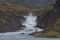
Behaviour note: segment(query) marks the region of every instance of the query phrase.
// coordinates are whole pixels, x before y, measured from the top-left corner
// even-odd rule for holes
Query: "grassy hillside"
[[[36,13],[38,15],[41,13],[45,12],[52,9],[53,7],[54,6],[49,6],[45,8],[41,8],[31,9],[25,7],[21,5],[15,4],[17,3],[9,2],[0,2],[0,32],[2,32],[13,31],[18,30],[22,27],[24,26],[21,24],[21,20],[23,19],[24,20],[23,16],[21,15],[26,15],[27,14],[31,11]]]
[[[29,9],[20,5],[14,3],[8,2],[0,2],[0,10],[6,13],[7,15],[7,12],[16,12],[18,14],[22,15],[23,14],[24,16],[24,13],[28,13]]]
[[[26,15],[28,12],[28,8],[22,6],[14,3],[8,2],[0,2],[0,32],[3,32],[14,31],[22,29],[20,28],[24,26],[22,25],[21,20],[24,19],[23,16],[20,15]]]
[[[58,19],[54,22],[52,24],[51,23],[49,27],[44,30],[43,35],[46,37],[60,37],[60,18]]]
[[[19,15],[27,15],[25,14],[29,13],[29,11],[35,12],[35,13],[39,15],[39,14],[43,12],[47,12],[47,11],[52,9],[53,7],[53,5],[50,5],[46,7],[42,8],[38,8],[30,9],[23,6],[15,3],[13,2],[0,2],[0,10],[6,13],[7,14],[9,12],[14,12],[18,14]]]
[[[45,8],[41,8],[31,9],[25,7],[12,2],[0,2],[0,15],[1,13],[6,16],[9,15],[10,17],[10,12],[12,14],[13,13],[18,16],[19,14],[19,16],[28,14],[30,11],[37,13],[35,14],[37,15],[41,14],[39,13],[47,12],[47,11],[52,9],[54,7],[50,5],[49,6]],[[4,21],[7,22],[5,20],[1,20],[4,22]]]
[[[48,5],[48,6],[43,8],[39,8],[31,9],[33,13],[34,11],[36,14],[37,15],[41,15],[41,14],[46,12],[50,10],[55,6],[52,5]]]

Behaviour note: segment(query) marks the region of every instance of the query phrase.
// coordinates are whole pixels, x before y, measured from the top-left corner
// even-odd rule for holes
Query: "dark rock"
[[[44,29],[46,28],[53,22],[57,19],[60,18],[60,0],[57,0],[55,6],[54,4],[54,8],[53,9],[48,11],[48,12],[38,16],[37,19],[37,23],[36,27],[38,27]]]
[[[21,35],[22,35],[26,33],[21,33]]]
[[[22,25],[21,30],[24,30],[25,27],[26,26]]]
[[[22,22],[24,18],[21,16],[15,15],[17,14],[13,12],[11,13],[4,13],[4,12],[0,10],[0,32],[7,32],[19,30],[22,28],[20,27],[24,27],[23,26],[21,22],[21,20]]]
[[[56,6],[60,6],[60,0],[56,0]]]
[[[36,37],[41,37],[42,35],[42,33],[40,32],[35,32],[28,35],[30,35]]]
[[[36,32],[29,34],[30,35],[34,36],[34,33]]]

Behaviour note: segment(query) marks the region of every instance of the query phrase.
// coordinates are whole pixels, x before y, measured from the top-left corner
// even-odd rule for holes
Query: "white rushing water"
[[[40,28],[34,27],[37,25],[36,18],[37,20],[37,16],[34,16],[32,12],[30,12],[29,15],[25,16],[24,16],[26,20],[25,21],[24,23],[21,23],[27,27],[23,30],[27,30],[29,32],[27,33],[31,33],[35,32],[35,29],[37,29],[37,31],[43,31],[43,29],[38,29]]]
[[[25,34],[29,34],[35,32],[35,29],[39,29],[36,31],[40,31],[39,32],[44,30],[42,29],[40,29],[35,27],[37,23],[36,21],[37,17],[38,16],[33,16],[33,13],[31,12],[30,11],[29,15],[23,17],[25,17],[25,22],[21,23],[26,26],[25,27],[23,30],[20,30],[16,32],[10,32],[4,33],[0,33],[0,35],[14,35],[23,34],[21,33]]]
[[[39,38],[31,36],[27,35],[21,35],[21,33],[28,34],[35,32],[35,29],[38,29],[38,31],[43,31],[43,29],[35,28],[34,25],[35,27],[37,23],[36,20],[37,16],[33,16],[32,13],[31,11],[28,16],[24,16],[26,19],[24,23],[21,23],[27,27],[23,29],[25,30],[21,30],[16,32],[12,32],[0,33],[0,40],[60,40],[60,38],[43,38],[39,37],[41,38],[37,37]]]
[[[32,27],[36,26],[37,22],[36,23],[37,16],[33,16],[32,14],[34,13],[30,12],[28,16],[24,16],[26,19],[24,23],[22,24],[26,26],[26,28],[34,28]]]

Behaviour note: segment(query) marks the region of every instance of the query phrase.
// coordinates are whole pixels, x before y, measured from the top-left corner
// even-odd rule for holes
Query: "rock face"
[[[43,31],[43,36],[46,37],[54,38],[52,37],[56,38],[60,38],[60,18],[59,18],[54,22],[47,28]]]
[[[22,29],[22,27],[26,27],[23,25],[22,26],[22,22],[23,22],[25,18],[22,16],[26,13],[25,9],[26,10],[28,9],[20,5],[14,4],[16,3],[4,2],[0,2],[0,32],[7,32],[14,31]]]
[[[51,10],[50,10],[46,13],[38,16],[37,19],[37,23],[36,27],[38,27],[44,29],[46,28],[53,22],[57,19],[60,18],[60,0],[57,0],[55,6],[54,4],[54,8]]]
[[[21,16],[14,15],[16,14],[14,12],[10,13],[7,14],[0,10],[0,32],[6,32],[19,30],[22,29],[20,28],[24,26],[21,24],[21,20],[25,19]]]

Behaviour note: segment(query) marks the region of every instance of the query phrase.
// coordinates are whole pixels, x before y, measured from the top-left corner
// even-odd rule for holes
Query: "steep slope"
[[[57,19],[60,18],[60,1],[58,0],[57,0],[56,4],[55,4],[53,9],[48,11],[49,12],[47,12],[43,14],[38,16],[37,19],[38,24],[35,26],[43,29],[47,28],[47,27],[53,22]]]
[[[28,8],[26,8],[22,6],[12,3],[7,2],[3,2],[1,3],[0,1],[0,32],[4,32],[13,31],[20,30],[22,26],[23,27],[24,27],[21,22],[23,19],[24,21],[24,17],[21,15],[28,12]],[[26,12],[26,10],[27,10],[27,11]]]
[[[59,37],[60,39],[60,18],[58,18],[58,19],[51,24],[50,24],[48,28],[46,28],[43,32],[43,36],[48,37],[57,37],[58,38]]]
[[[46,37],[55,37],[60,38],[60,21],[60,16],[59,16],[60,15],[60,5],[60,0],[57,0],[55,7],[57,9],[55,11],[56,15],[55,16],[59,13],[59,14],[59,15],[58,14],[59,17],[58,17],[56,17],[57,19],[49,25],[49,27],[44,30],[43,35]]]
[[[21,14],[28,13],[29,9],[20,5],[17,4],[13,2],[0,2],[0,10],[4,11],[5,12],[16,12],[18,15],[18,13]]]

